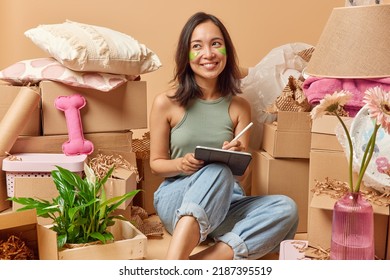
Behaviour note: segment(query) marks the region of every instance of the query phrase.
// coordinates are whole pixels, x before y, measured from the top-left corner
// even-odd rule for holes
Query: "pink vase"
[[[330,259],[335,260],[374,260],[375,255],[374,242],[374,217],[372,205],[366,200],[362,196],[361,192],[350,192],[345,195],[335,203],[334,207],[332,225],[332,233],[330,255]]]

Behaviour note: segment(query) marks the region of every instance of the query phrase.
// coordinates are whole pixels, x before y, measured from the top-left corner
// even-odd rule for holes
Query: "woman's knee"
[[[295,223],[298,219],[298,208],[296,202],[291,198],[287,196],[283,195],[279,195],[279,202],[280,206],[282,209],[281,213],[282,213],[286,214],[284,216],[285,219],[290,219],[292,223]]]
[[[229,182],[229,183],[234,182],[235,179],[230,169],[227,165],[219,163],[213,163],[205,166],[201,169],[201,172],[203,176],[204,174],[204,178],[212,180],[219,179]]]
[[[232,175],[232,173],[230,169],[226,164],[218,163],[211,163],[209,164],[208,164],[203,167],[205,171],[210,172],[217,172],[224,175],[228,176]]]

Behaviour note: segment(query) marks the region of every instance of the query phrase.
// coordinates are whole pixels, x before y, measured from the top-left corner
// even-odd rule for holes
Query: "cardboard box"
[[[22,87],[18,86],[0,85],[0,92],[1,96],[0,103],[0,121],[8,111],[9,108],[16,97],[19,93],[19,92]],[[25,135],[36,136],[41,135],[41,109],[39,105],[33,112],[29,120],[25,125],[20,135]]]
[[[116,220],[114,225],[110,230],[114,236],[114,242],[103,244],[87,246],[71,249],[65,249],[58,251],[57,246],[57,234],[48,226],[41,225],[37,223],[36,214],[36,210],[25,210],[27,211],[0,213],[0,239],[5,239],[12,234],[21,237],[29,248],[33,249],[34,253],[41,260],[114,260],[137,259],[143,259],[146,253],[147,238],[128,221]]]
[[[310,192],[309,199],[311,199],[312,195],[311,189],[315,186],[316,181],[324,181],[328,178],[344,182],[349,182],[348,161],[346,155],[342,152],[338,151],[318,150],[312,150],[310,154],[309,177],[309,190]]]
[[[10,152],[11,154],[22,153],[62,153],[62,144],[69,140],[68,135],[51,135],[49,136],[38,136],[34,137],[28,136],[22,136],[17,139]],[[124,151],[131,151],[132,135],[133,135],[132,131],[124,131],[122,132],[100,133],[95,133],[85,134],[84,138],[90,140],[94,145],[94,152],[89,156],[94,156],[102,149],[110,149]]]
[[[309,158],[310,154],[311,132],[311,119],[309,113],[305,112],[286,112],[280,111],[278,114],[277,123],[264,123],[262,145],[262,149],[268,152],[273,158]]]
[[[333,208],[336,200],[328,195],[314,195],[311,201],[309,214],[308,233],[308,240],[310,245],[322,247],[324,249],[329,249],[331,245],[332,223]],[[375,255],[380,259],[387,259],[387,237],[389,229],[389,206],[380,206],[373,204],[374,214],[374,223]]]
[[[109,199],[117,196],[121,196],[127,193],[137,189],[138,172],[135,153],[133,152],[125,152],[105,150],[101,150],[101,153],[106,155],[118,157],[122,158],[130,164],[130,170],[126,168],[120,167],[116,168],[113,173],[112,178],[109,178],[104,186],[105,188],[107,199]],[[131,203],[133,199],[128,199],[116,209],[126,210]]]
[[[154,207],[154,193],[158,188],[164,179],[163,177],[154,175],[151,171],[150,164],[150,132],[148,131],[142,135],[142,138],[137,138],[133,140],[132,145],[132,149],[136,154],[138,171],[140,180],[139,180],[137,188],[143,190],[134,198],[134,205],[143,208],[149,215],[157,213]]]
[[[134,205],[142,207],[149,215],[157,213],[154,207],[154,193],[158,188],[164,179],[165,178],[152,174],[151,169],[149,163],[149,159],[137,159],[137,163],[140,179],[137,188],[143,190],[142,192],[138,193],[134,200]]]
[[[0,240],[7,240],[11,235],[15,235],[25,242],[26,246],[32,250],[34,254],[34,259],[39,259],[37,225],[36,210],[29,210],[21,212],[8,212],[0,213]]]
[[[114,242],[103,244],[85,246],[69,249],[68,248],[60,250],[57,249],[57,234],[48,227],[40,225],[38,227],[39,244],[38,244],[40,260],[119,260],[142,259],[146,256],[147,237],[143,234],[128,221],[116,220],[114,225],[110,230],[114,236]]]
[[[58,96],[69,96],[77,93],[82,95],[86,100],[86,106],[80,110],[83,133],[111,132],[115,132],[147,127],[147,102],[146,81],[132,81],[109,92],[101,92],[96,90],[72,87],[59,83],[47,81],[42,81],[40,85],[42,100],[42,119],[43,135],[68,135],[68,130],[64,112],[57,109],[53,104]]]
[[[276,159],[271,156],[265,151],[253,151],[253,164],[252,183],[251,194],[254,195],[279,194],[287,195],[295,201],[298,207],[299,220],[300,219],[297,232],[307,232],[307,219],[308,197],[309,160],[305,159]]]
[[[328,115],[323,116],[323,117],[313,120],[311,130],[311,150],[317,150],[340,151],[344,151],[344,150],[335,133],[339,133],[343,131],[340,122],[336,116]],[[348,125],[349,125],[353,118],[342,117],[343,121]]]

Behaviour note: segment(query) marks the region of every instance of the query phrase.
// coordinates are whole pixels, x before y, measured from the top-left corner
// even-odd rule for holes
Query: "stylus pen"
[[[233,140],[229,141],[232,142],[239,139],[253,124],[253,122],[250,122],[240,133],[235,136]]]

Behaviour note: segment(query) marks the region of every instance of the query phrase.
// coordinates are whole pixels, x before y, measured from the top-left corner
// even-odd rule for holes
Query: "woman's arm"
[[[234,96],[231,105],[229,109],[229,113],[235,126],[234,132],[234,136],[241,132],[251,121],[251,108],[249,102],[245,99],[238,96]],[[239,151],[247,151],[248,149],[250,138],[251,133],[251,129],[250,129],[242,135],[237,141],[230,142],[226,141],[223,146],[223,150],[224,149]],[[248,175],[249,177],[250,172],[250,168],[248,167],[245,172],[242,176],[235,176],[240,181],[244,181]]]
[[[234,96],[231,105],[229,109],[229,113],[233,122],[234,126],[234,136],[241,132],[251,121],[251,110],[249,102],[245,99],[238,96]],[[246,151],[248,147],[250,139],[251,129],[250,129],[242,135],[238,140],[231,142],[226,141],[222,148],[225,149],[239,151]]]
[[[150,117],[150,166],[153,174],[164,177],[172,177],[181,174],[191,174],[200,169],[203,165],[203,161],[196,160],[193,154],[187,154],[183,157],[174,159],[171,159],[169,154],[170,146],[170,132],[173,125],[171,124],[178,121],[173,119],[184,115],[184,110],[168,97],[168,93],[163,93],[156,96],[152,106]]]

